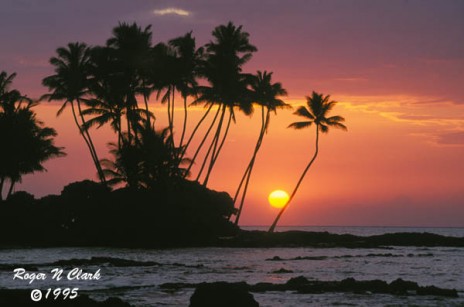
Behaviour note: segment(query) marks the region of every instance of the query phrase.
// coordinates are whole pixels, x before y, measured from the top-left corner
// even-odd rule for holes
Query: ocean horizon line
[[[279,228],[284,228],[305,227],[317,227],[321,228],[326,227],[330,228],[331,227],[340,227],[361,228],[438,228],[447,229],[445,228],[459,229],[464,228],[464,226],[398,226],[370,225],[280,225],[276,227]],[[240,225],[241,228],[246,227],[269,227],[269,225]]]

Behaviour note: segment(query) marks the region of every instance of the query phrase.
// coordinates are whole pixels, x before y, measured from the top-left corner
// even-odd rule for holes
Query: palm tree
[[[257,51],[256,47],[250,44],[249,39],[249,33],[242,31],[242,26],[236,27],[231,21],[226,25],[221,25],[215,28],[212,33],[214,40],[206,45],[206,52],[205,59],[202,63],[201,74],[210,84],[210,86],[202,86],[198,88],[199,96],[196,102],[205,102],[208,104],[217,104],[220,114],[218,123],[210,147],[211,157],[205,156],[204,165],[207,159],[210,159],[209,164],[203,185],[207,185],[211,173],[227,136],[231,122],[235,119],[234,112],[234,108],[238,107],[246,114],[251,114],[252,108],[250,93],[248,86],[250,83],[250,75],[242,73],[242,66],[251,59],[253,52]],[[221,134],[224,124],[226,127],[221,140]],[[229,115],[225,122],[225,115],[228,110]],[[202,169],[200,170],[198,178],[200,177]]]
[[[150,63],[148,67],[147,74],[148,79],[151,85],[151,90],[157,92],[157,99],[161,99],[161,103],[163,104],[167,103],[168,127],[170,131],[170,135],[173,136],[174,122],[174,105],[175,89],[174,85],[178,79],[178,68],[176,54],[172,46],[164,43],[158,43],[153,47],[151,52]],[[173,142],[172,138],[169,142]]]
[[[15,74],[8,76],[3,71],[0,75],[0,144],[7,144],[0,151],[0,201],[2,198],[4,184],[7,179],[11,182],[7,194],[7,198],[12,194],[15,184],[21,181],[23,175],[39,171],[46,171],[42,163],[54,157],[59,157],[65,155],[61,148],[54,146],[54,138],[56,134],[55,130],[44,126],[42,122],[37,119],[35,114],[31,109],[38,104],[20,94],[17,90],[9,90],[9,86],[15,75]]]
[[[3,102],[3,97],[4,95],[10,93],[9,88],[13,80],[16,76],[16,73],[10,74],[12,75],[8,75],[8,73],[4,71],[3,70],[0,74],[0,98]]]
[[[185,170],[181,165],[189,161],[186,159],[181,159],[179,154],[182,149],[172,147],[169,127],[165,128],[160,131],[156,131],[151,128],[147,128],[146,125],[141,125],[138,130],[140,142],[131,144],[125,141],[120,149],[114,144],[110,143],[111,148],[110,152],[114,157],[114,161],[103,159],[102,164],[106,167],[104,171],[110,185],[120,184],[125,182],[128,187],[139,189],[140,188],[147,188],[152,189],[156,187],[167,188],[174,183],[176,179],[185,177]]]
[[[306,121],[295,122],[289,125],[289,128],[300,129],[310,127],[313,123],[316,127],[315,151],[313,156],[300,177],[287,203],[280,211],[269,229],[269,232],[273,232],[280,218],[293,199],[307,172],[317,157],[319,149],[319,132],[324,133],[328,133],[330,127],[341,129],[346,131],[347,127],[342,123],[346,120],[340,116],[335,116],[327,117],[337,102],[330,100],[330,96],[317,93],[313,91],[311,96],[307,96],[307,108],[304,106],[299,107],[294,114],[305,118]]]
[[[265,134],[268,128],[270,120],[270,113],[272,112],[276,113],[277,108],[291,108],[291,106],[287,104],[282,100],[277,97],[287,95],[286,90],[282,88],[281,82],[272,83],[272,73],[258,71],[256,76],[254,76],[251,86],[253,91],[253,99],[257,104],[261,106],[261,127],[258,139],[251,159],[243,175],[238,188],[234,197],[234,203],[238,200],[238,196],[244,183],[244,187],[241,199],[236,216],[235,223],[237,225],[239,221],[247,192],[251,175],[256,159],[256,157],[261,146]]]
[[[196,45],[195,38],[191,36],[193,32],[189,32],[183,36],[170,40],[169,44],[173,49],[176,56],[175,67],[172,68],[176,76],[173,86],[177,91],[179,91],[183,99],[184,118],[183,122],[182,131],[179,143],[179,147],[183,147],[188,117],[187,98],[189,95],[194,94],[198,85],[197,81],[198,69],[199,64],[203,55],[203,48],[196,49]],[[195,128],[189,139],[190,142],[197,130]],[[202,124],[202,120],[200,120],[197,126]],[[173,113],[171,116],[171,120],[173,120]],[[191,143],[188,142],[186,147]],[[174,110],[174,105],[172,107]]]
[[[63,106],[58,110],[57,117],[61,114],[69,104],[72,110],[73,119],[89,150],[93,161],[97,170],[98,176],[103,184],[105,180],[96,150],[89,132],[85,124],[86,123],[81,105],[85,101],[85,97],[88,93],[88,86],[90,55],[90,50],[85,43],[69,43],[66,48],[62,47],[57,49],[57,57],[51,57],[50,62],[55,68],[55,74],[47,77],[42,80],[43,85],[48,87],[51,93],[43,95],[41,99],[56,100],[64,101]],[[75,105],[77,103],[77,112]]]
[[[131,131],[137,129],[136,124],[139,120],[139,116],[140,112],[137,112],[138,107],[136,98],[137,94],[142,94],[144,98],[147,121],[148,127],[150,123],[148,104],[148,95],[150,91],[147,88],[146,72],[152,50],[152,37],[151,26],[148,26],[143,29],[135,23],[131,24],[121,23],[113,29],[113,36],[107,40],[106,45],[109,49],[114,61],[113,64],[116,68],[116,72],[121,79],[121,84],[125,99],[124,103],[126,111],[128,141],[130,142],[133,136],[138,137],[137,131]]]

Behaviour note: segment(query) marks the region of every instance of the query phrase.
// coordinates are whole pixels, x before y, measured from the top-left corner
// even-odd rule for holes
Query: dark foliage
[[[0,231],[10,234],[1,238],[0,245],[65,246],[63,245],[102,246],[122,246],[153,247],[210,245],[220,236],[233,235],[238,229],[227,220],[234,211],[232,199],[227,193],[212,191],[195,182],[181,181],[167,189],[140,190],[128,188],[111,191],[103,185],[88,180],[71,184],[65,187],[60,196],[49,196],[36,200],[21,192],[13,194],[11,198],[0,206]]]

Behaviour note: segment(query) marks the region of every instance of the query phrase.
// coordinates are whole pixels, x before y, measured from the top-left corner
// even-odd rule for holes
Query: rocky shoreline
[[[336,247],[359,248],[374,248],[392,246],[406,246],[429,247],[445,246],[448,247],[464,247],[464,237],[452,237],[429,233],[391,233],[379,235],[367,236],[359,236],[347,234],[334,234],[327,232],[290,231],[270,233],[262,231],[245,231],[241,230],[236,236],[227,238],[221,238],[216,242],[216,246],[231,247],[316,247],[325,248]]]
[[[459,297],[456,289],[447,289],[434,286],[420,286],[416,282],[404,280],[399,278],[389,283],[381,280],[357,280],[353,278],[349,278],[338,281],[328,281],[312,280],[302,276],[291,278],[285,283],[270,283],[266,282],[251,284],[244,282],[178,283],[165,283],[158,286],[162,289],[171,292],[188,288],[196,290],[190,298],[190,307],[203,306],[226,306],[254,307],[259,305],[254,298],[252,293],[261,293],[271,291],[299,294],[348,293],[360,294],[364,295],[383,294],[405,296],[431,296],[451,298]],[[39,302],[33,302],[30,298],[30,290],[22,289],[0,289],[0,306],[69,306],[78,307],[82,306],[91,307],[127,307],[132,306],[118,298],[109,298],[104,301],[95,301],[85,294],[80,294],[75,300],[43,300]]]
[[[58,242],[54,241],[48,242],[43,239],[36,242],[29,241],[18,243],[0,243],[0,248],[56,247],[93,247],[97,246],[104,247],[153,248],[211,247],[250,248],[290,248],[297,247],[330,248],[342,247],[349,248],[386,248],[393,246],[436,247],[464,247],[464,237],[451,237],[428,233],[392,233],[369,236],[359,236],[347,234],[335,234],[324,232],[290,231],[270,233],[263,231],[252,231],[238,230],[234,235],[218,237],[208,237],[198,236],[189,241],[182,240],[177,241],[178,234],[172,237],[165,232],[166,239],[158,240],[147,234],[146,240],[132,240],[128,237],[117,241],[84,242],[70,238],[66,242],[62,241]]]

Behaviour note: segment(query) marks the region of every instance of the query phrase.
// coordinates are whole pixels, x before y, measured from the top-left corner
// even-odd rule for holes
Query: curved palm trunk
[[[77,98],[77,104],[80,118],[81,118],[83,130],[84,131],[88,141],[89,147],[89,151],[90,149],[99,177],[101,182],[105,184],[106,184],[106,180],[102,169],[99,160],[96,150],[89,132],[85,124],[86,122],[83,116],[79,98],[78,100]]]
[[[253,152],[252,158],[249,163],[242,177],[240,182],[233,199],[234,204],[235,204],[239,194],[240,194],[241,189],[251,167],[251,162],[255,154]],[[263,129],[264,131],[263,115],[262,117],[262,121],[260,133],[258,137],[257,143],[256,143],[254,152],[255,152],[258,145],[262,139]]]
[[[218,148],[216,152],[213,151],[213,153],[210,165],[204,182],[203,185],[206,186],[209,180],[212,171],[219,155],[222,149],[228,134],[232,119],[232,113],[230,113],[228,121],[224,135]],[[216,143],[220,140],[219,139],[220,134],[218,134],[218,137]]]
[[[84,130],[80,124],[79,124],[75,109],[74,102],[70,100],[72,112],[74,121],[79,130],[79,131],[83,138],[91,154],[92,159],[99,175],[101,181],[103,179],[100,177],[99,166],[98,168],[99,163],[97,161],[95,157],[88,139],[87,138],[84,132],[85,128]]]
[[[118,150],[121,151],[123,142],[124,142],[122,131],[121,124],[121,114],[118,114],[117,122],[118,140]]]
[[[129,102],[129,107],[131,111],[130,122],[131,122],[131,126],[133,133],[135,144],[139,145],[141,144],[139,130],[139,120],[140,118],[138,113],[139,109],[138,104],[136,98],[134,94],[131,94]]]
[[[12,180],[11,179],[11,184],[7,194],[6,199],[8,200],[12,194],[16,181]]]
[[[174,121],[175,103],[175,88],[176,87],[172,86],[172,97],[171,114],[171,123],[170,130],[171,134],[172,142],[173,147],[175,147],[174,142]]]
[[[182,153],[181,158],[183,158],[194,136],[201,125],[202,123],[205,119],[212,108],[213,106],[213,104],[211,104],[205,113],[195,127],[186,144],[184,148],[183,150],[182,148]]]
[[[147,128],[150,128],[151,126],[150,120],[151,120],[149,113],[148,100],[147,94],[146,91],[145,80],[142,81],[143,90],[143,94],[145,107],[147,119]]]
[[[187,103],[187,98],[185,95],[183,104],[184,112],[184,118],[182,131],[181,138],[179,144],[179,148],[182,148],[184,140],[186,129],[188,116]],[[182,153],[181,154],[182,156]]]
[[[220,112],[220,108],[219,107],[212,122],[204,136],[194,155],[191,161],[186,173],[189,173],[199,153],[211,131],[215,123]]]
[[[268,123],[267,122],[269,117],[267,116],[265,120],[264,107],[262,107],[262,124],[259,137],[257,141],[253,155],[245,172],[239,187],[237,190],[236,196],[234,199],[234,204],[238,195],[242,185],[243,181],[245,181],[244,191],[243,191],[241,199],[236,218],[234,224],[238,225],[246,196],[252,171],[255,163],[257,154],[262,144],[262,140],[263,140],[266,129]]]
[[[171,99],[172,85],[168,86],[168,93],[167,91],[168,99],[167,104],[168,122],[168,126],[170,134],[169,139],[170,142],[173,147],[174,147],[173,130],[173,110],[174,106],[172,105],[171,107]]]
[[[222,108],[220,119],[215,132],[212,140],[204,159],[196,180],[199,181],[199,180],[208,161],[209,158],[210,160],[210,166],[214,158],[218,142],[220,132],[222,129],[223,121],[225,113],[225,108],[220,106],[219,110],[221,110]],[[209,156],[211,152],[211,159]],[[208,165],[208,169],[209,171],[209,167]]]
[[[130,120],[130,114],[131,112],[128,108],[126,111],[127,130],[128,144],[132,143],[132,136]]]
[[[318,147],[319,131],[319,127],[316,123],[316,147],[315,152],[312,158],[302,174],[300,178],[287,203],[280,211],[273,223],[269,229],[268,232],[274,232],[276,226],[280,218],[285,211],[286,209],[293,199],[307,172],[315,160],[318,154]]]
[[[151,121],[149,109],[148,104],[148,100],[145,93],[144,94],[144,102],[146,111],[147,121],[147,128],[150,128],[151,126],[151,122],[149,121]]]
[[[199,182],[199,180],[207,163],[209,157],[214,145],[215,137],[214,135],[212,142],[209,146],[204,158],[200,169],[197,175],[196,181]]]
[[[3,199],[3,188],[5,180],[5,177],[1,177],[0,180],[0,201],[4,200]]]
[[[233,202],[235,204],[242,188],[243,184],[244,183],[251,166],[251,163],[249,163],[246,170],[243,175],[240,182],[238,187],[234,195]]]

